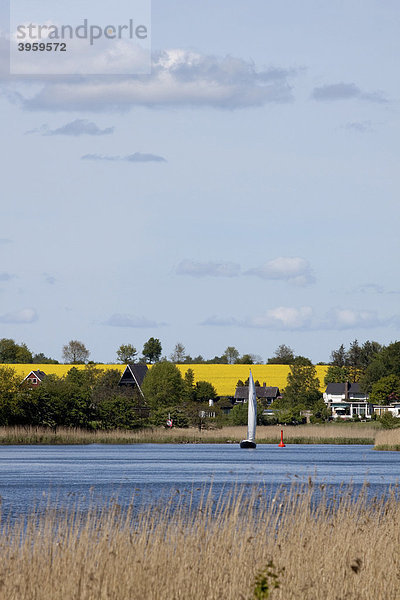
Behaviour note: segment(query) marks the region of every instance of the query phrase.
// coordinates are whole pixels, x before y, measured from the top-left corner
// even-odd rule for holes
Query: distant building
[[[119,382],[119,386],[129,387],[138,389],[143,397],[143,393],[141,387],[143,383],[144,378],[148,370],[147,365],[139,364],[128,364],[125,369],[123,373]]]
[[[391,413],[394,417],[399,418],[400,416],[400,402],[395,402],[388,405],[373,405],[373,410],[376,415],[381,416],[385,413],[387,412]]]
[[[45,378],[47,374],[40,370],[35,370],[37,371],[32,371],[24,378],[23,383],[27,383],[35,387],[41,384]]]
[[[324,401],[331,410],[333,418],[350,418],[354,417],[367,418],[371,418],[374,409],[368,400],[368,395],[362,391],[358,383],[344,382],[346,383],[329,383],[323,395]]]
[[[255,388],[257,400],[264,400],[268,406],[270,404],[277,398],[280,397],[280,392],[278,387],[273,387],[267,386],[264,382],[262,386],[256,386]],[[249,386],[238,386],[235,391],[235,395],[234,397],[235,403],[247,403],[249,396]]]

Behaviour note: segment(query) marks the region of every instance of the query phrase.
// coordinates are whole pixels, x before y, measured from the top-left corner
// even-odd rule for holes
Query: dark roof
[[[326,390],[327,394],[337,395],[341,395],[345,394],[345,389],[346,383],[328,383]],[[348,383],[348,392],[352,394],[363,394],[358,383]]]
[[[256,389],[256,398],[275,398],[279,396],[279,387],[256,386],[255,391]],[[249,392],[249,386],[237,386],[235,392],[235,399],[244,399],[248,400]]]
[[[141,364],[128,364],[125,369],[122,375],[120,380],[119,385],[129,385],[133,386],[138,385],[140,389],[143,382],[145,376],[148,370],[147,365]]]
[[[43,381],[43,380],[46,376],[45,372],[44,372],[40,370],[35,370],[37,371],[31,371],[25,378],[25,380],[29,378],[32,374],[38,379],[41,381]]]

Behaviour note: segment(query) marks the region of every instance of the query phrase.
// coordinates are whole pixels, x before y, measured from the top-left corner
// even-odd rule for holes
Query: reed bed
[[[132,431],[119,430],[105,431],[91,431],[68,428],[59,428],[55,431],[49,428],[31,427],[6,427],[0,428],[0,444],[14,445],[21,444],[91,444],[95,443],[108,444],[167,443],[238,443],[247,436],[247,427],[236,426],[219,429],[201,430],[195,428],[181,429],[149,428]],[[284,430],[285,443],[292,444],[373,444],[379,426],[365,423],[345,423],[337,424],[305,425],[284,427],[280,426],[261,426],[257,428],[257,442],[261,444],[274,444],[279,442],[281,429]]]
[[[383,430],[377,432],[375,440],[375,450],[387,450],[400,451],[400,428],[395,429]]]
[[[385,498],[368,500],[365,490],[355,500],[350,489],[344,488],[332,494],[318,489],[323,496],[315,503],[316,487],[310,482],[309,486],[296,486],[280,490],[273,498],[258,488],[249,494],[242,489],[227,491],[219,498],[213,498],[212,492],[198,504],[174,504],[170,502],[136,511],[133,505],[124,511],[116,504],[99,512],[94,509],[83,515],[79,510],[61,515],[50,510],[42,516],[35,514],[26,522],[3,524],[0,533],[0,598],[6,600],[246,600],[316,600],[361,599],[394,600],[399,598],[400,555],[398,551],[400,540],[400,503],[395,489]]]

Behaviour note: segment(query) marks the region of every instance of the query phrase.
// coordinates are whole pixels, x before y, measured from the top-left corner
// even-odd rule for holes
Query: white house
[[[362,391],[358,383],[344,382],[346,383],[329,383],[323,395],[324,401],[331,410],[333,418],[351,418],[357,416],[361,418],[371,418],[373,411],[372,406],[368,401],[368,395]]]

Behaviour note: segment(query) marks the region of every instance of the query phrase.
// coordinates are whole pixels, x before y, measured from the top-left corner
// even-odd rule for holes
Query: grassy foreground
[[[400,545],[400,503],[394,491],[388,499],[367,500],[364,494],[352,501],[351,490],[341,489],[333,500],[324,499],[316,506],[312,501],[313,485],[294,487],[268,498],[258,489],[248,498],[239,490],[224,495],[225,509],[218,499],[206,498],[198,508],[188,511],[182,506],[174,509],[167,503],[157,509],[147,508],[138,514],[129,511],[122,514],[119,505],[103,510],[100,516],[95,510],[83,517],[79,514],[33,516],[28,524],[3,525],[0,535],[1,560],[0,569],[0,598],[10,600],[193,600],[312,600],[363,599],[394,600],[399,598]]]
[[[200,430],[193,428],[168,430],[162,427],[135,431],[127,431],[121,430],[92,432],[78,429],[58,428],[55,433],[52,429],[28,427],[6,427],[0,428],[0,445],[27,444],[90,444],[94,443],[111,444],[160,443],[238,443],[246,437],[247,428],[238,426],[212,430]],[[257,442],[261,444],[275,444],[279,442],[281,429],[284,430],[285,444],[373,444],[377,430],[378,425],[363,423],[345,423],[341,424],[301,425],[296,427],[266,426],[257,427]]]

